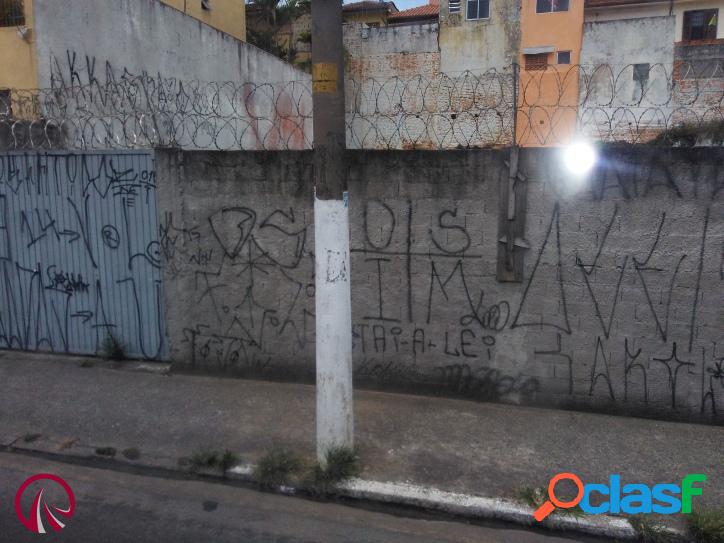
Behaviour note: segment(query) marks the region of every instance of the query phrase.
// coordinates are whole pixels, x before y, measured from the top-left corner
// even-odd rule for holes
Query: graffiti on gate
[[[76,154],[64,152],[0,153],[0,346],[6,348],[84,354],[99,354],[110,336],[123,344],[126,355],[151,359],[164,358],[166,351],[164,333],[156,205],[154,160],[151,153],[101,152]]]

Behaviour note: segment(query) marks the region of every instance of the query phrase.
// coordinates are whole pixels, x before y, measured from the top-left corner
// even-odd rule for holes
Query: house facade
[[[450,73],[462,72],[467,70],[474,71],[500,70],[513,64],[517,59],[521,37],[520,14],[520,0],[457,0],[440,0],[440,42],[441,68],[443,72]]]
[[[345,23],[362,23],[368,26],[373,27],[385,26],[389,16],[399,11],[394,2],[389,1],[369,0],[357,1],[343,5],[343,18]]]
[[[523,146],[560,145],[580,136],[611,140],[630,139],[633,131],[642,142],[656,137],[663,129],[684,123],[716,121],[715,111],[724,80],[724,31],[719,21],[724,2],[715,0],[440,0],[440,72],[454,77],[468,70],[480,75],[491,69],[502,70],[516,66],[517,94],[516,142]]]

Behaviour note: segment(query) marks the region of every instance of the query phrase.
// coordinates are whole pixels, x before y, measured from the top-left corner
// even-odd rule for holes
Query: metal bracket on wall
[[[497,280],[504,282],[522,282],[525,250],[531,247],[524,238],[525,230],[526,202],[527,187],[526,178],[519,170],[519,148],[515,146],[510,149],[510,160],[504,162],[510,172],[507,178],[501,178],[500,184],[499,217],[499,231],[497,261]]]

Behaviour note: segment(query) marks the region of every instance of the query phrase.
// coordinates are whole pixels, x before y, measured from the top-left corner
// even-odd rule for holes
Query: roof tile
[[[415,18],[421,18],[426,17],[433,18],[439,16],[439,5],[433,4],[428,4],[426,5],[420,6],[401,11],[397,13],[392,14],[388,17],[388,21],[392,22]]]

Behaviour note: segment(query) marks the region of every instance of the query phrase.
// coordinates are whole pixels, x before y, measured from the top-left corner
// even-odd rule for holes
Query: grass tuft
[[[190,458],[190,467],[194,472],[204,468],[213,468],[219,463],[218,451],[212,450],[204,450],[192,454]]]
[[[220,470],[223,476],[226,476],[227,471],[232,467],[239,463],[239,456],[228,450],[223,451],[213,450],[207,450],[194,453],[189,460],[189,466],[190,470],[195,472],[204,469],[212,469],[216,468]]]
[[[674,534],[667,530],[665,526],[659,524],[646,515],[642,514],[630,516],[629,521],[631,525],[637,533],[638,539],[641,543],[672,543],[678,541],[678,537]]]
[[[137,448],[133,447],[132,448],[128,448],[123,450],[122,453],[124,457],[130,460],[136,460],[140,458],[140,452]]]
[[[698,543],[724,543],[724,509],[703,509],[693,512],[687,516],[687,520],[689,527],[689,531],[694,541]]]
[[[517,500],[535,509],[539,508],[542,505],[548,500],[548,495],[546,490],[540,487],[530,487],[524,486],[516,489],[514,496]],[[574,507],[566,509],[556,508],[553,514],[568,515],[579,517],[585,514],[583,510],[577,505]]]
[[[301,459],[289,451],[281,449],[269,451],[258,463],[254,471],[254,479],[264,487],[275,488],[288,483],[303,470],[304,464]]]
[[[218,466],[224,476],[225,476],[228,470],[233,467],[239,463],[240,459],[239,455],[227,449],[220,456]]]
[[[325,455],[325,462],[316,464],[312,471],[310,484],[314,490],[321,493],[327,493],[331,491],[334,486],[348,479],[358,476],[361,471],[361,467],[359,458],[353,449],[345,447],[335,447],[328,450]]]
[[[514,496],[518,500],[535,509],[541,506],[548,498],[547,493],[540,487],[533,488],[533,487],[524,486],[516,489]]]
[[[122,361],[128,359],[125,351],[125,347],[121,341],[117,339],[114,335],[109,333],[103,343],[103,354],[105,358],[116,361]]]

